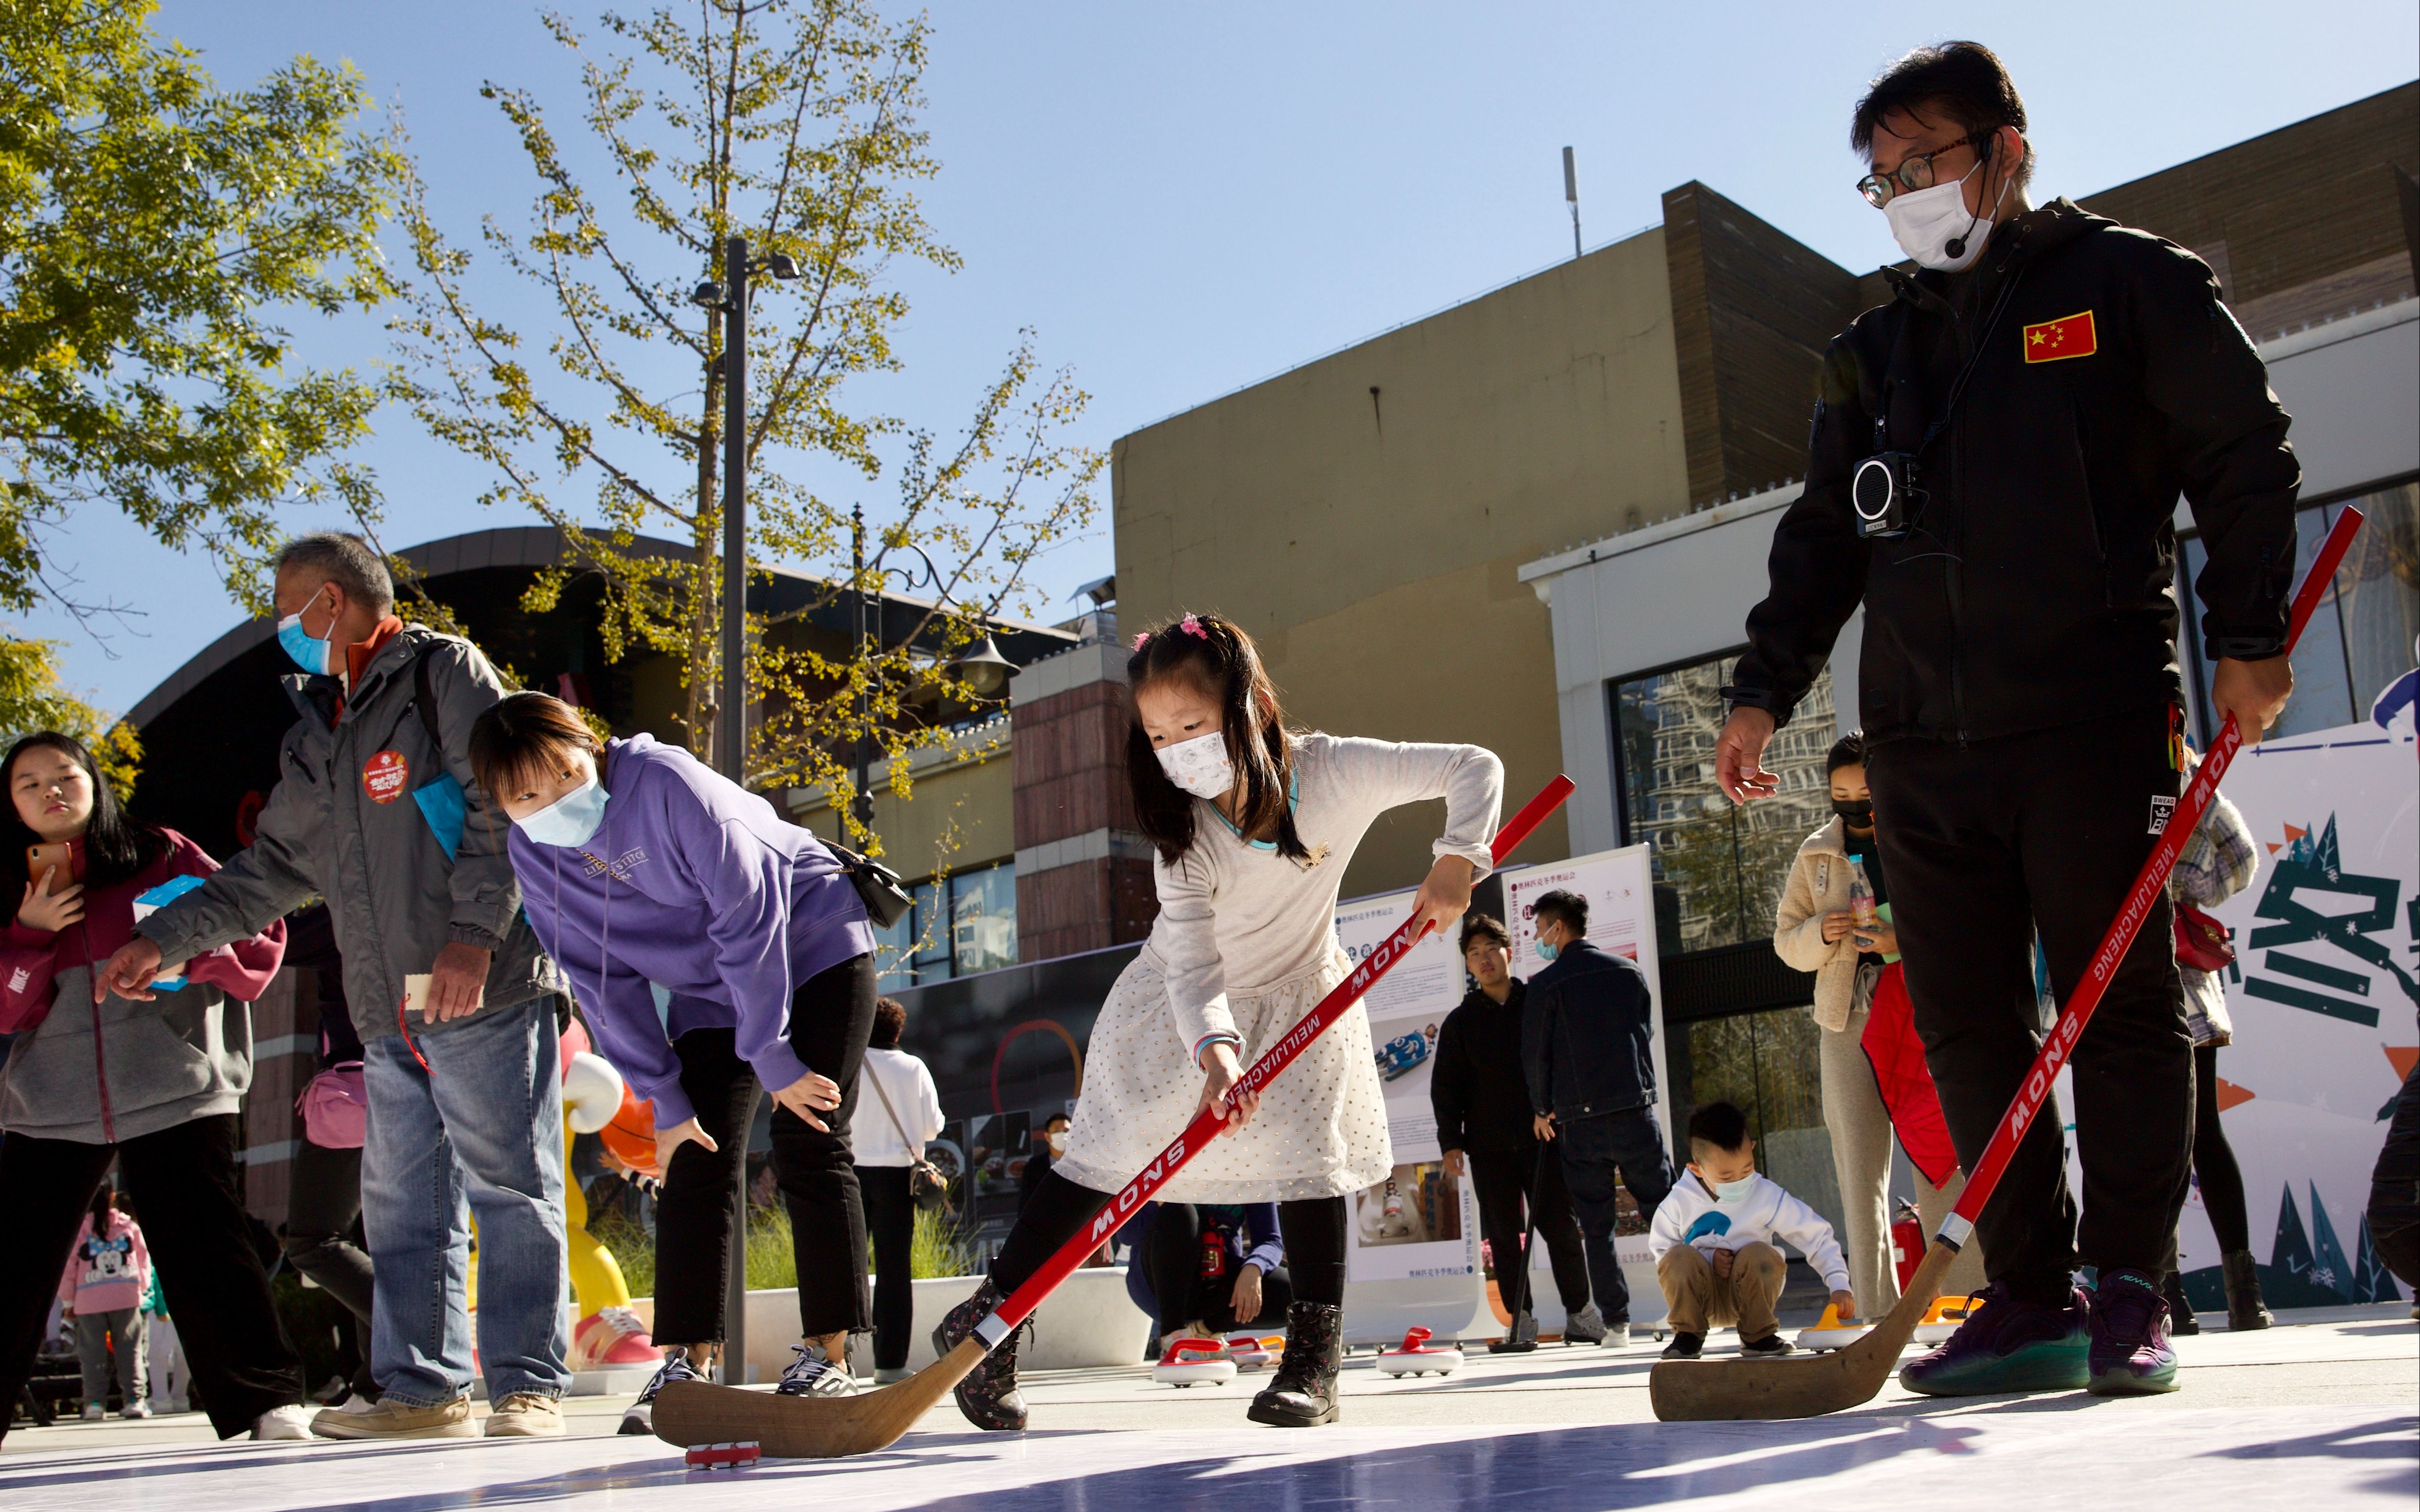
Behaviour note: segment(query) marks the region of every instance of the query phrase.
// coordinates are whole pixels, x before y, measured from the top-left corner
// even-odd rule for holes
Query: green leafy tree
[[[299,57],[245,90],[219,89],[188,50],[153,36],[148,0],[9,0],[0,7],[0,609],[24,611],[44,598],[89,617],[71,569],[52,560],[52,538],[87,506],[116,507],[169,547],[207,550],[240,600],[264,607],[256,568],[278,538],[275,507],[299,500],[365,497],[367,480],[334,459],[366,430],[379,386],[349,370],[297,366],[282,317],[299,309],[328,315],[375,304],[393,290],[375,241],[401,161],[389,144],[356,130],[367,95],[357,74]]]
[[[0,638],[0,751],[23,736],[41,731],[54,731],[74,737],[91,751],[102,775],[122,799],[131,794],[143,755],[137,732],[121,721],[114,721],[62,683],[57,665],[58,644],[48,640]]]
[[[834,595],[879,585],[897,561],[931,561],[940,601],[921,624],[865,653],[798,633],[805,610],[752,621],[750,783],[849,790],[854,742],[870,739],[903,793],[910,752],[950,736],[930,710],[968,702],[946,662],[997,614],[1026,610],[1032,561],[1090,522],[1102,455],[1065,441],[1087,400],[1065,372],[1045,373],[1024,337],[954,442],[843,403],[850,379],[900,367],[891,338],[908,305],[890,275],[898,264],[958,265],[923,218],[912,187],[938,170],[918,120],[929,38],[922,19],[892,24],[861,0],[706,0],[686,10],[603,16],[601,52],[563,16],[545,23],[582,66],[576,115],[588,140],[567,152],[536,95],[492,82],[485,89],[512,127],[539,190],[522,228],[488,219],[481,237],[498,270],[536,292],[519,322],[481,312],[472,291],[473,254],[446,240],[415,180],[402,202],[418,278],[397,337],[405,354],[397,389],[432,432],[487,466],[494,479],[484,501],[533,513],[564,533],[567,559],[534,587],[525,607],[549,609],[575,573],[602,579],[608,657],[650,650],[676,660],[684,691],[681,738],[710,758],[721,667],[722,319],[690,303],[694,285],[721,278],[725,239],[743,233],[755,256],[791,257],[799,278],[757,281],[748,315],[750,561],[820,564]],[[802,481],[807,469],[872,480],[884,471],[884,443],[897,444],[896,501],[872,530],[864,578],[852,576],[849,510]],[[609,164],[612,186],[600,199],[581,164]]]

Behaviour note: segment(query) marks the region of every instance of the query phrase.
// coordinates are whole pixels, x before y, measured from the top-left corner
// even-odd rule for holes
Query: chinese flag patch
[[[2087,310],[2072,316],[2025,326],[2023,333],[2024,361],[2029,364],[2092,355],[2097,351],[2097,335],[2093,313]]]

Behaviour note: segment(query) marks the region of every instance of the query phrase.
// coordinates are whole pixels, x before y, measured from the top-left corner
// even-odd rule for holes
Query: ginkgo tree
[[[286,318],[375,306],[395,289],[376,242],[401,163],[391,143],[365,125],[366,86],[353,71],[299,57],[245,89],[221,89],[190,50],[159,39],[145,0],[9,0],[0,7],[0,611],[23,614],[44,602],[87,622],[125,607],[127,584],[108,575],[92,582],[56,548],[86,511],[117,509],[163,544],[212,556],[233,596],[256,611],[266,606],[257,569],[280,539],[279,507],[331,498],[352,505],[371,496],[367,475],[341,461],[381,397],[376,376],[297,363]],[[12,734],[54,727],[84,738],[121,792],[133,781],[140,745],[59,680],[57,643],[0,632],[0,727]]]
[[[487,262],[444,234],[420,180],[407,182],[401,213],[415,270],[396,389],[431,431],[486,467],[489,505],[532,513],[561,531],[566,558],[531,588],[524,607],[549,609],[576,576],[601,579],[608,658],[651,649],[677,662],[683,692],[679,738],[710,760],[721,664],[722,320],[690,298],[695,285],[721,278],[725,239],[741,234],[759,257],[787,256],[799,276],[758,281],[748,308],[748,547],[750,565],[802,564],[827,584],[818,603],[750,618],[751,786],[824,787],[845,813],[859,741],[870,742],[901,788],[912,751],[952,737],[945,715],[975,702],[949,663],[998,616],[1029,612],[1035,559],[1089,524],[1103,455],[1070,439],[1087,400],[1067,372],[1043,369],[1026,332],[953,438],[854,405],[850,381],[902,366],[892,339],[908,306],[895,276],[903,265],[956,268],[912,192],[939,170],[920,118],[931,38],[922,18],[892,22],[861,0],[708,0],[682,10],[601,17],[599,43],[561,15],[544,24],[579,65],[578,139],[559,139],[551,104],[524,86],[487,85],[537,186],[524,225],[489,215],[479,230]],[[912,629],[857,646],[784,632],[852,590],[877,591],[912,559],[936,602]],[[812,486],[810,477],[871,483],[888,474],[892,501],[872,512],[861,569],[852,563],[850,507]],[[518,302],[482,304],[490,278],[523,291]]]

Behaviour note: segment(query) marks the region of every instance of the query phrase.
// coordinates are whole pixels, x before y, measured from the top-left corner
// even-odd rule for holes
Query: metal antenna
[[[1575,154],[1572,147],[1566,145],[1562,149],[1562,161],[1565,196],[1571,207],[1574,234],[1575,259],[1582,256],[1580,222],[1577,195]]]

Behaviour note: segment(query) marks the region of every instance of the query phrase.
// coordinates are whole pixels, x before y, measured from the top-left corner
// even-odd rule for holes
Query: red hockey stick
[[[1226,1127],[1223,1107],[1204,1108],[1186,1130],[1125,1187],[1095,1216],[973,1330],[986,1348],[995,1348],[1133,1213]],[[1419,942],[1408,920],[1387,938],[1284,1036],[1247,1069],[1226,1102],[1261,1088],[1285,1069],[1319,1035],[1336,1021]],[[1575,789],[1572,780],[1560,774],[1500,828],[1491,844],[1492,860],[1497,865]]]
[[[776,1457],[830,1457],[872,1452],[894,1442],[1030,1315],[1112,1231],[1226,1127],[1219,1109],[1206,1109],[1088,1224],[953,1349],[908,1380],[864,1395],[841,1397],[790,1397],[691,1380],[666,1383],[653,1406],[652,1431],[664,1442],[685,1445],[751,1442]],[[1263,1087],[1368,991],[1418,941],[1406,920],[1247,1071],[1230,1097]],[[1500,828],[1490,847],[1497,865],[1575,790],[1569,777],[1559,776]]]
[[[1880,1390],[1924,1312],[1937,1296],[1943,1277],[2039,1112],[2160,895],[2182,850],[2243,742],[2231,712],[2195,773],[2068,1005],[2051,1030],[2024,1081],[1899,1303],[1883,1321],[1845,1349],[1802,1361],[1662,1361],[1651,1372],[1651,1399],[1657,1417],[1664,1420],[1757,1419],[1812,1416],[1867,1402]],[[2325,538],[2293,601],[2285,649],[2290,653],[2364,520],[2357,508],[2346,507]]]

